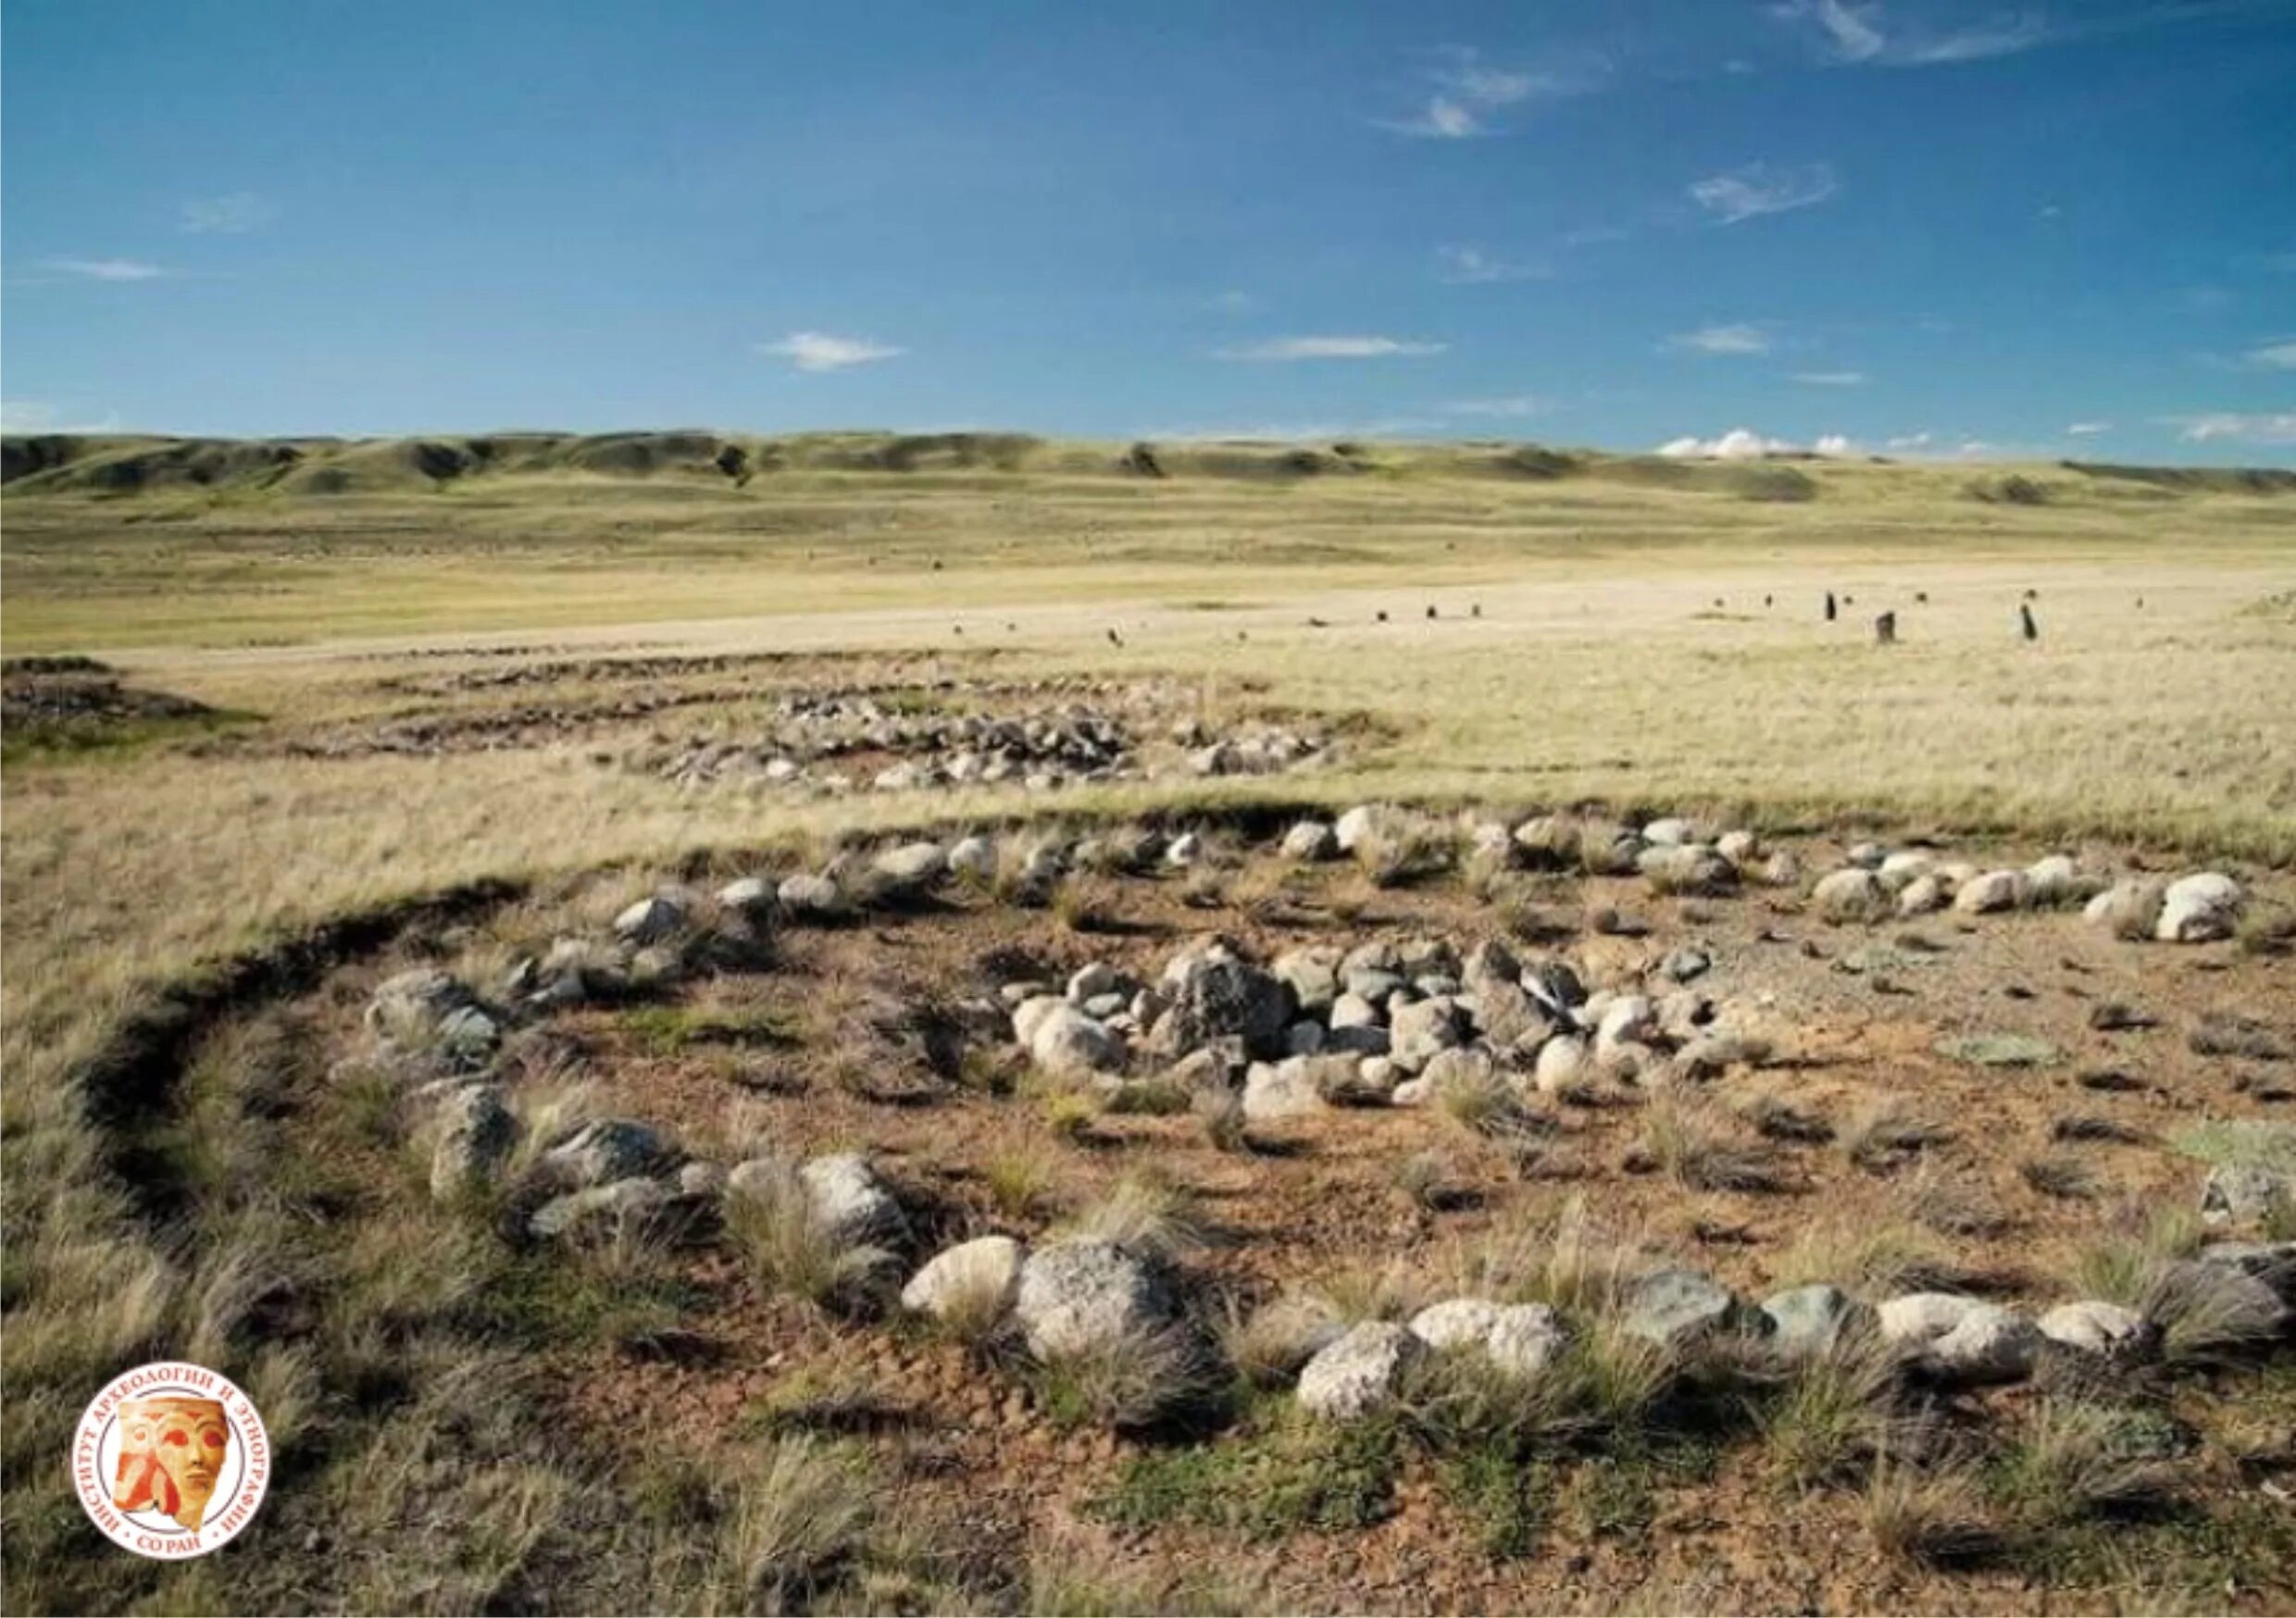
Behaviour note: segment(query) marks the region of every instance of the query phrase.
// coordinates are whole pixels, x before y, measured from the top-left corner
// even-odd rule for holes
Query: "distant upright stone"
[[[1876,641],[1878,644],[1887,645],[1894,644],[1896,641],[1896,615],[1892,610],[1878,615],[1875,621]]]
[[[2023,638],[2028,641],[2038,641],[2039,636],[2038,625],[2029,606],[2020,604],[2019,614]]]
[[[1827,622],[1836,621],[1838,610],[1835,595],[1830,591],[1826,593],[1824,603],[1824,616]]]

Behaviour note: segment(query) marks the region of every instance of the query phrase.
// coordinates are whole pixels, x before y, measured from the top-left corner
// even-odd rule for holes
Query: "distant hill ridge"
[[[1441,476],[1519,480],[1585,479],[1761,501],[1817,499],[1829,472],[1889,462],[1821,459],[1802,454],[1720,461],[1566,450],[1514,442],[1372,443],[1185,440],[1122,445],[984,431],[913,434],[854,431],[755,437],[696,429],[584,435],[534,431],[374,439],[294,438],[257,440],[92,434],[11,435],[0,440],[0,480],[13,496],[42,494],[121,497],[206,490],[318,497],[396,493],[494,478],[580,475],[617,479],[664,479],[742,489],[779,473],[1034,474],[1281,482],[1324,478]],[[2296,470],[2130,467],[2069,461],[2017,472],[1928,464],[1923,470],[1968,479],[1964,492],[1986,501],[2044,505],[2066,484],[2114,484],[2131,496],[2296,493]]]

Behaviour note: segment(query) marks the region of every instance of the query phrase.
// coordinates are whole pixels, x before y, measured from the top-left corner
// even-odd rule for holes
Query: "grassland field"
[[[35,729],[8,736],[0,849],[11,1496],[50,1437],[77,1368],[153,1340],[201,1309],[197,1242],[156,1240],[131,1213],[84,1105],[88,1066],[156,986],[325,919],[493,877],[543,883],[906,826],[999,825],[1042,814],[1182,818],[1219,808],[1395,801],[1693,813],[1769,829],[1999,839],[2021,847],[2134,850],[2284,881],[2296,844],[2296,481],[2071,468],[1805,462],[1738,467],[1591,455],[1525,461],[1505,446],[1167,447],[1143,476],[1118,445],[959,444],[912,456],[853,436],[593,454],[541,439],[443,464],[400,444],[303,447],[293,461],[226,459],[192,482],[180,452],[127,441],[81,445],[14,478],[0,499],[0,641],[9,656],[79,654],[219,712],[215,724],[139,727],[112,744],[60,746]],[[1173,681],[1210,717],[1251,707],[1345,718],[1353,740],[1329,766],[1303,774],[1074,786],[1048,798],[996,786],[817,799],[686,790],[654,775],[595,768],[575,745],[310,756],[263,743],[431,713],[480,713],[508,699],[485,692],[416,700],[388,681],[548,660],[766,654],[896,663],[910,675]],[[8,1511],[56,1544],[57,1500],[26,1496]],[[600,697],[614,681],[575,674],[552,700]],[[1894,610],[1900,643],[1877,645],[1872,617]],[[165,1599],[201,1599],[195,1574]]]

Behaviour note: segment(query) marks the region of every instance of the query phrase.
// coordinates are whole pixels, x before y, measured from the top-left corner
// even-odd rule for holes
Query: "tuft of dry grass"
[[[1821,1218],[1806,1226],[1778,1262],[1773,1277],[1779,1288],[1823,1283],[1863,1293],[1883,1295],[1931,1286],[1958,1275],[1949,1251],[1933,1238],[1910,1224],[1834,1217]]]
[[[743,1607],[760,1602],[776,1611],[794,1606],[831,1581],[859,1553],[880,1504],[865,1454],[855,1448],[792,1436],[773,1443],[755,1468],[739,1468],[733,1499],[719,1528],[718,1554]]]
[[[1218,1231],[1190,1189],[1157,1176],[1137,1172],[1119,1180],[1112,1189],[1082,1212],[1068,1227],[1070,1234],[1108,1241],[1140,1257],[1168,1261],[1198,1252],[1214,1243]]]
[[[1338,1304],[1320,1291],[1288,1289],[1255,1306],[1247,1306],[1233,1297],[1223,1300],[1213,1314],[1213,1333],[1223,1361],[1251,1387],[1267,1388],[1291,1386],[1309,1357],[1342,1330],[1349,1320]]]
[[[1207,1142],[1217,1151],[1229,1154],[1249,1150],[1248,1125],[1242,1093],[1220,1084],[1208,1084],[1197,1089],[1191,1101],[1191,1111]]]
[[[1768,1193],[1784,1189],[1789,1181],[1770,1151],[1737,1141],[1721,1114],[1706,1105],[1665,1093],[1650,1103],[1639,1147],[1662,1170],[1691,1189],[1714,1192]]]
[[[1847,1481],[1892,1449],[1904,1419],[1898,1406],[1898,1370],[1890,1354],[1871,1335],[1847,1338],[1796,1368],[1783,1390],[1763,1404],[1759,1420],[1764,1462],[1784,1481],[1799,1488],[1823,1487]]]
[[[1895,1562],[1936,1567],[1958,1567],[1980,1561],[1999,1548],[2003,1536],[1990,1516],[1978,1475],[1965,1462],[1949,1462],[1927,1469],[1886,1456],[1874,1467],[1860,1504],[1860,1518],[1878,1551]]]
[[[2090,1165],[2071,1154],[2059,1152],[2026,1159],[2019,1165],[2019,1173],[2028,1185],[2043,1195],[2062,1200],[2085,1201],[2100,1196],[2103,1188],[2099,1176]]]
[[[1048,1154],[1029,1147],[1001,1151],[982,1164],[982,1177],[993,1207],[1007,1219],[1025,1220],[1037,1216],[1046,1207],[1058,1178],[1057,1165]]]
[[[1142,1430],[1173,1419],[1211,1392],[1212,1379],[1202,1349],[1185,1326],[1176,1323],[1160,1327],[1129,1332],[1067,1353],[1040,1357],[1030,1369],[1028,1381],[1038,1404],[1055,1425],[1066,1426],[1099,1425],[1119,1430]]]
[[[1883,1096],[1859,1108],[1841,1135],[1841,1144],[1853,1164],[1871,1174],[1887,1174],[1901,1166],[1906,1160],[1952,1139],[1951,1130],[1915,1114],[1900,1098]]]
[[[892,1255],[876,1246],[844,1244],[819,1216],[794,1164],[770,1161],[771,1168],[755,1174],[740,1190],[730,1189],[722,1202],[726,1233],[761,1285],[770,1290],[797,1296],[824,1308],[848,1310],[880,1304],[888,1287]]]

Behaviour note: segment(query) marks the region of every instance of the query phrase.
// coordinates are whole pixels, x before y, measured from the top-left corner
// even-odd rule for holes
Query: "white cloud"
[[[1766,436],[1740,427],[1709,440],[1686,435],[1658,446],[1657,454],[1678,458],[1742,459],[1781,454],[1812,454],[1823,456],[1846,456],[1861,453],[1852,440],[1841,434],[1822,434],[1807,446]]]
[[[1323,335],[1278,338],[1217,351],[1217,357],[1227,360],[1280,362],[1334,359],[1357,359],[1429,355],[1443,353],[1449,344],[1374,335]]]
[[[1846,0],[1783,0],[1770,8],[1774,16],[1812,28],[1824,56],[1837,64],[1913,68],[1967,62],[2014,54],[2045,43],[2051,33],[2039,12],[2007,12],[1969,27],[1935,33],[1918,27],[1898,28],[1887,21],[1883,4],[1852,5]]]
[[[115,283],[142,281],[165,277],[168,272],[159,266],[121,258],[100,259],[56,258],[44,261],[44,267],[59,273],[82,279]]]
[[[188,233],[241,233],[252,230],[270,222],[278,214],[274,205],[256,193],[241,191],[210,197],[187,199],[181,206],[180,228]]]
[[[2296,339],[2267,343],[2250,350],[2244,356],[2245,363],[2252,367],[2270,369],[2296,370]]]
[[[1523,417],[1542,412],[1549,407],[1548,402],[1529,394],[1453,400],[1440,406],[1444,413],[1453,415],[1494,417]]]
[[[1437,253],[1443,265],[1439,279],[1450,284],[1489,284],[1540,278],[1549,273],[1545,266],[1534,262],[1499,258],[1472,244],[1448,244],[1438,247]]]
[[[1670,336],[1666,342],[1666,348],[1714,356],[1759,355],[1768,352],[1772,342],[1769,335],[1758,326],[1750,323],[1709,324],[1693,331]]]
[[[2296,444],[2296,412],[2261,413],[2215,412],[2160,418],[2167,424],[2178,427],[2181,439],[2195,442],[2224,441],[2273,445]]]
[[[1835,195],[1840,187],[1831,168],[1825,163],[1783,167],[1758,162],[1696,181],[1688,188],[1690,196],[1723,225],[1813,205]]]
[[[1864,372],[1853,370],[1794,372],[1791,380],[1804,385],[1829,387],[1847,387],[1863,385],[1868,380]]]
[[[2108,422],[2082,421],[2070,424],[2065,429],[2066,435],[2076,437],[2090,437],[2103,434],[2111,430],[2112,424]]]
[[[1885,447],[1896,451],[1918,450],[1927,448],[1933,441],[1933,434],[1925,430],[1915,433],[1892,437],[1887,441]]]
[[[1570,67],[1534,71],[1487,67],[1473,49],[1455,49],[1446,53],[1447,64],[1429,74],[1435,87],[1423,108],[1405,118],[1375,120],[1378,126],[1397,133],[1424,138],[1464,139],[1498,132],[1489,118],[1496,111],[1538,98],[1552,99],[1594,90],[1607,73],[1607,63],[1591,60]]]
[[[814,373],[828,372],[893,358],[907,352],[903,347],[813,331],[795,331],[775,342],[756,345],[759,353],[787,358],[797,370]]]

